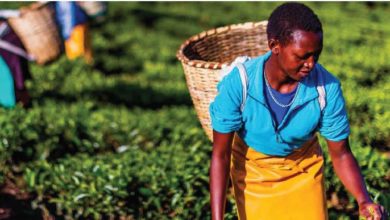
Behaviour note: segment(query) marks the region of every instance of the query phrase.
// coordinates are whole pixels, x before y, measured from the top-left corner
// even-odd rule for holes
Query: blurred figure
[[[11,107],[15,106],[14,82],[12,76],[12,75],[6,63],[2,57],[0,57],[0,105],[4,107]]]
[[[7,107],[13,107],[15,104],[15,102],[21,102],[23,106],[29,105],[30,101],[30,97],[27,90],[25,86],[25,79],[30,76],[28,65],[28,60],[26,59],[28,56],[19,38],[15,33],[4,20],[0,25],[0,53],[1,59],[0,63],[1,67],[0,94],[1,98],[0,105]]]
[[[65,1],[61,1],[59,2],[55,2],[56,16],[59,27],[64,43],[66,56],[70,59],[74,59],[78,57],[84,57],[87,63],[91,63],[93,59],[92,54],[89,34],[88,29],[88,16],[85,12],[79,5],[77,2]]]
[[[104,19],[107,12],[107,4],[106,2],[90,1],[78,1],[77,3],[86,13],[89,17],[98,22],[102,22]]]

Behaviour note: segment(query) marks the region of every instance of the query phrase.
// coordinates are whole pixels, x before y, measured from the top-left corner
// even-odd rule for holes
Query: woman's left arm
[[[345,140],[335,142],[333,141],[327,140],[327,143],[332,162],[335,172],[349,192],[354,196],[357,201],[359,205],[359,212],[360,216],[364,217],[370,220],[382,220],[386,219],[387,215],[383,207],[379,205],[374,203],[371,199],[369,195],[362,175],[358,164],[355,158],[352,153],[350,148],[348,139],[343,139]]]

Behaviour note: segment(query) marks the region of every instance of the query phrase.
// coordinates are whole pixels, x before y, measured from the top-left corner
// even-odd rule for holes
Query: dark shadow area
[[[355,210],[352,208],[348,208],[349,203],[348,194],[344,191],[337,191],[333,185],[330,185],[328,189],[326,191],[326,195],[327,201],[331,203],[332,207],[328,209],[329,219],[332,220],[340,219],[337,217],[342,214],[346,215],[352,220],[358,220],[359,213]]]
[[[0,188],[0,220],[6,219],[11,220],[27,220],[25,219],[34,220],[39,220],[44,219],[42,212],[38,209],[35,210],[31,208],[31,196],[26,193],[21,192],[19,188],[9,182],[7,179],[4,184]]]
[[[367,9],[368,8],[372,10],[373,10],[380,7],[383,8],[388,8],[389,6],[390,5],[386,2],[378,2],[368,1],[363,3],[366,5]]]
[[[109,48],[104,48],[94,47],[94,54],[97,54],[94,61],[93,68],[98,70],[107,75],[112,75],[124,73],[130,73],[141,72],[143,68],[143,61],[137,58],[137,56],[134,51],[125,50],[125,45],[120,45]],[[130,62],[124,62],[118,61],[125,57],[132,57]],[[128,42],[128,44],[132,44],[134,42]]]
[[[390,156],[390,139],[389,137],[386,141],[386,139],[384,140],[377,140],[377,139],[370,141],[372,142],[367,145],[372,146],[374,146],[372,147],[376,149],[380,152],[389,154],[389,155]],[[390,159],[390,157],[389,156],[389,159]]]
[[[102,104],[123,105],[129,108],[140,107],[147,109],[158,109],[165,106],[170,106],[181,105],[192,106],[192,102],[188,92],[182,92],[166,90],[160,90],[150,87],[142,87],[138,85],[124,82],[116,83],[113,87],[98,88],[84,91],[76,96],[77,95],[65,95],[55,91],[43,92],[40,97],[35,97],[34,100],[41,104],[48,99],[53,99],[62,102],[72,103],[78,100],[92,100]]]
[[[80,96],[78,97],[69,95],[65,95],[60,93],[56,91],[45,91],[38,97],[33,97],[33,101],[35,101],[40,104],[44,103],[45,100],[49,99],[54,100],[58,100],[65,103],[70,103],[77,102]]]
[[[130,108],[133,107],[139,107],[151,109],[156,109],[160,108],[164,106],[181,105],[192,105],[190,97],[188,93],[178,93],[175,91],[159,91],[153,88],[149,87],[140,87],[137,85],[125,83],[119,83],[112,87],[100,89],[88,90],[83,93],[89,97],[95,97],[95,101],[102,102],[118,105],[122,104]]]
[[[145,27],[148,28],[152,29],[154,28],[157,21],[163,18],[170,18],[174,19],[178,21],[195,21],[194,19],[189,16],[175,14],[171,13],[167,13],[159,11],[151,10],[158,2],[144,2],[142,8],[136,8],[130,11],[131,14],[135,17],[136,17],[137,21]]]

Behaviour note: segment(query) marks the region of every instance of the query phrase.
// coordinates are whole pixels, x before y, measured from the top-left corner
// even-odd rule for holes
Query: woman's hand
[[[376,204],[371,200],[368,192],[365,185],[364,180],[357,162],[350,149],[348,139],[336,142],[328,140],[327,141],[329,152],[331,156],[334,169],[336,173],[347,189],[355,198],[359,205],[359,212],[360,216],[366,220],[387,220],[387,214],[382,206]]]
[[[384,207],[378,204],[376,204],[372,202],[364,202],[366,203],[359,204],[359,216],[364,219],[367,220],[386,220],[388,216],[388,214],[384,208]]]

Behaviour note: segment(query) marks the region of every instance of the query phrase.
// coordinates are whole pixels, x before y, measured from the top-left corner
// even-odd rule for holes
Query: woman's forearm
[[[230,157],[224,156],[220,156],[213,153],[211,164],[210,175],[210,192],[211,200],[212,220],[222,220],[224,215],[225,208],[226,194],[228,182],[228,179],[230,171]]]
[[[213,133],[213,149],[211,162],[210,173],[210,189],[212,220],[222,220],[225,212],[226,193],[229,177],[230,171],[230,167],[231,145],[234,133],[223,134],[215,131]]]
[[[358,164],[350,149],[349,145],[347,140],[342,142],[333,142],[329,147],[333,166],[336,173],[346,188],[355,198],[359,204],[368,202],[372,202],[366,188],[366,186]],[[329,140],[328,143],[329,146]]]

